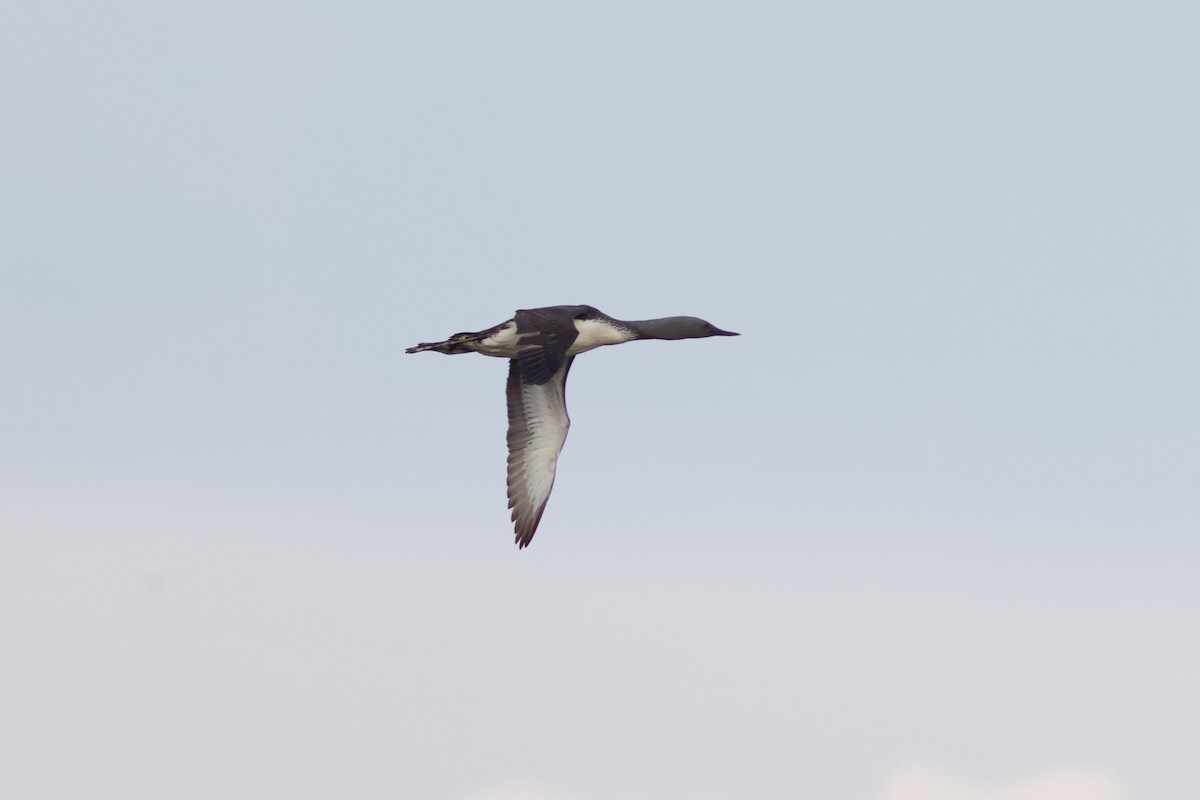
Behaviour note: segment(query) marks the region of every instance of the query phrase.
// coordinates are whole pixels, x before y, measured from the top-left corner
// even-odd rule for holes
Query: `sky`
[[[11,3],[0,10],[0,547],[0,796],[32,799],[420,798],[424,800],[1187,800],[1200,796],[1200,247],[1200,9],[1189,3],[277,3],[102,2]],[[575,362],[568,396],[573,424],[547,511],[530,549],[515,548],[505,503],[504,361],[476,356],[404,355],[404,347],[498,324],[519,308],[582,302],[622,319],[696,315],[742,336],[600,348]]]

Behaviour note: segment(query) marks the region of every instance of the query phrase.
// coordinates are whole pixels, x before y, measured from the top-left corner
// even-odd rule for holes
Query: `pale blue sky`
[[[469,798],[517,787],[574,800],[875,799],[911,765],[931,764],[985,787],[1071,767],[1104,777],[1123,800],[1200,797],[1200,377],[1200,50],[1200,10],[1176,3],[604,3],[96,4],[25,4],[0,11],[0,366],[0,631],[0,796],[56,798]],[[586,302],[620,318],[697,314],[743,337],[605,348],[580,358],[571,375],[572,430],[544,521],[529,551],[514,548],[504,499],[504,362],[480,357],[404,356],[403,347],[502,322],[515,308]]]

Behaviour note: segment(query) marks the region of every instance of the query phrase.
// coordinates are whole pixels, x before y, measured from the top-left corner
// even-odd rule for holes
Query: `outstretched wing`
[[[557,460],[570,426],[565,400],[565,383],[574,357],[565,357],[560,367],[543,382],[531,382],[526,378],[523,360],[511,359],[507,386],[508,430],[507,435],[508,451],[508,497],[518,545],[521,549],[529,544],[536,530],[553,487]]]

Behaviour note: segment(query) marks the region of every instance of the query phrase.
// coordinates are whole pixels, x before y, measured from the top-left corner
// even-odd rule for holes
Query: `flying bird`
[[[619,344],[639,339],[673,340],[737,335],[696,317],[681,316],[639,321],[617,320],[588,305],[564,305],[517,311],[512,319],[483,331],[458,333],[443,342],[425,343],[406,349],[407,353],[434,351],[451,355],[473,352],[510,359],[507,386],[508,431],[507,489],[518,548],[528,547],[539,524],[554,483],[557,460],[570,426],[565,399],[566,378],[576,355],[601,346]]]

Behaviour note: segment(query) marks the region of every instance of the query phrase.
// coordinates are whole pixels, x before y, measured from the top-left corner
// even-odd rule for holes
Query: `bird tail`
[[[421,343],[414,347],[407,348],[405,352],[410,354],[427,351],[434,351],[446,354],[457,354],[473,352],[477,349],[473,346],[478,340],[480,334],[472,333],[457,333],[445,341],[433,343]]]

